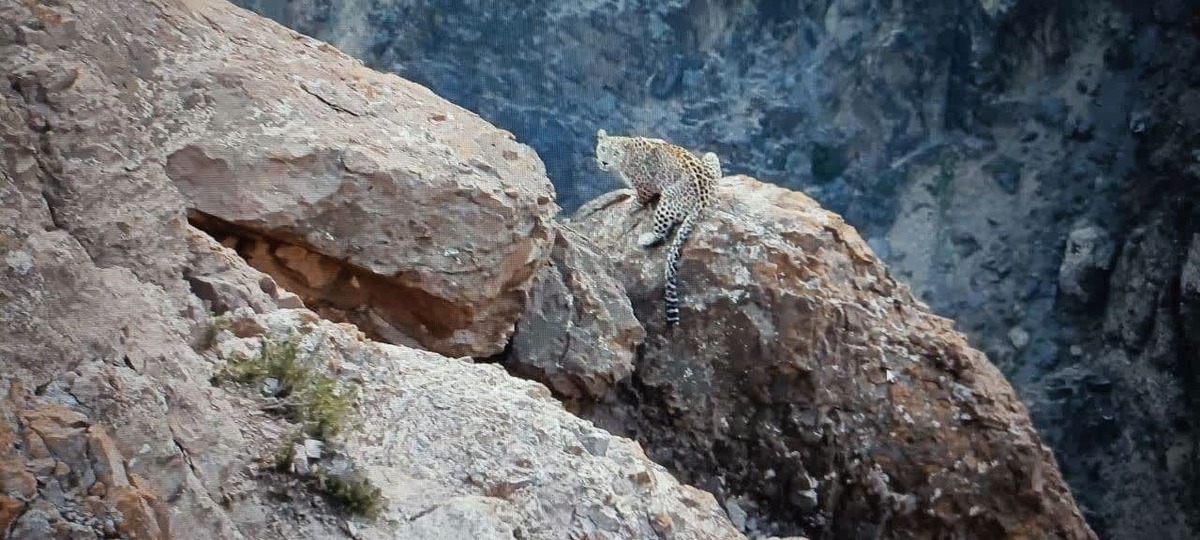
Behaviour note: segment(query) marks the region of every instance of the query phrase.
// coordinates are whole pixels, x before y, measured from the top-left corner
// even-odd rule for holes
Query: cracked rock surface
[[[478,227],[513,227],[505,239],[458,256],[477,257],[478,273],[452,276],[442,271],[454,255],[430,255],[423,267],[403,270],[378,255],[379,268],[445,293],[437,301],[473,309],[450,334],[401,325],[413,341],[449,351],[487,353],[507,339],[525,286],[551,244],[541,222],[553,211],[551,193],[530,151],[418,86],[371,72],[328,47],[222,1],[101,1],[0,2],[0,191],[0,536],[11,538],[241,539],[246,538],[741,538],[711,494],[681,484],[628,440],[613,436],[564,411],[543,386],[509,377],[500,367],[372,341],[350,324],[330,322],[301,305],[321,296],[301,287],[304,299],[243,261],[236,252],[190,224],[258,231],[252,240],[277,243],[276,257],[320,270],[323,262],[297,250],[318,247],[327,215],[367,209],[354,190],[411,189],[413,198],[395,203],[457,207],[454,235]],[[282,381],[216,384],[218,373],[289,336],[297,336],[303,370],[361,390],[339,432],[293,445],[297,422],[279,412]],[[336,504],[357,494],[382,505],[373,521]],[[382,247],[365,242],[342,258],[365,268]],[[354,478],[379,488],[377,496],[357,492],[329,483]],[[258,181],[298,191],[249,191]],[[410,151],[401,155],[365,146],[394,144]],[[476,289],[453,284],[468,277],[484,285]],[[305,211],[285,216],[297,198]],[[445,143],[460,128],[459,148]],[[321,274],[297,273],[295,284]],[[396,239],[396,249],[422,239]],[[300,477],[320,470],[320,483]]]
[[[804,195],[741,175],[722,179],[716,204],[692,235],[679,263],[682,323],[674,329],[665,326],[662,280],[665,248],[643,249],[635,240],[651,223],[645,213],[630,213],[632,190],[621,190],[584,205],[571,220],[612,262],[647,333],[636,372],[611,397],[582,410],[600,425],[640,440],[652,458],[724,501],[733,521],[769,533],[803,533],[815,538],[1095,538],[1061,476],[1050,449],[1043,444],[1012,387],[983,353],[970,347],[949,320],[936,316],[890,273],[851,226]]]

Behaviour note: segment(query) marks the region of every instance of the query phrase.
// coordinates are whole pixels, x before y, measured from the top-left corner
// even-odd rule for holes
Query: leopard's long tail
[[[683,246],[692,232],[695,225],[704,209],[702,206],[696,208],[685,217],[671,243],[668,251],[665,272],[665,295],[666,319],[668,326],[675,326],[679,324],[679,295],[677,275],[677,268]]]

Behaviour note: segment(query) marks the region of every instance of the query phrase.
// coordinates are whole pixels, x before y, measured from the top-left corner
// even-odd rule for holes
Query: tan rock
[[[36,494],[36,478],[26,470],[23,460],[7,458],[0,458],[0,495],[16,497],[26,500],[31,500]]]
[[[613,386],[632,373],[635,350],[646,334],[634,315],[622,285],[603,256],[585,237],[567,227],[558,227],[550,260],[535,276],[526,312],[518,324],[509,357],[511,366],[516,372],[542,382],[566,398],[599,399]]]
[[[110,491],[109,497],[115,509],[120,512],[120,519],[116,523],[117,530],[126,538],[141,540],[155,540],[166,538],[160,528],[153,509],[136,489],[125,486],[116,488]]]
[[[502,351],[522,309],[530,278],[547,257],[551,241],[549,221],[558,211],[543,165],[533,151],[471,113],[445,101],[421,86],[370,70],[334,49],[314,50],[303,40],[282,41],[249,54],[237,41],[219,41],[200,52],[184,42],[160,43],[160,56],[200,54],[188,61],[198,68],[161,70],[159,85],[178,90],[196,109],[178,111],[179,118],[202,117],[164,158],[166,172],[187,200],[193,223],[213,233],[245,240],[238,248],[257,268],[268,271],[311,306],[329,305],[346,312],[368,312],[432,350],[452,355],[488,356]],[[216,2],[191,2],[191,9],[221,23],[224,36],[254,41],[270,31],[261,20],[226,14],[228,8]],[[371,322],[366,313],[350,314],[354,322]],[[188,33],[203,31],[185,26],[173,30]]]
[[[80,475],[88,468],[86,428],[90,423],[85,415],[62,406],[47,404],[35,408],[25,409],[20,412],[21,417],[28,429],[36,433],[38,437],[46,446],[57,461],[53,470],[56,476],[64,477],[72,471]]]
[[[105,431],[96,425],[88,429],[87,437],[89,454],[92,468],[99,483],[104,483],[106,492],[108,487],[123,487],[129,485],[124,465],[124,459],[112,440]]]
[[[662,272],[666,248],[642,249],[634,241],[649,222],[629,213],[630,191],[586,204],[571,221],[612,261],[648,334],[633,386],[643,397],[634,410],[616,403],[593,414],[613,431],[638,433],[652,455],[673,464],[676,472],[700,486],[712,486],[719,498],[744,494],[778,512],[759,517],[818,537],[881,533],[889,537],[1053,538],[1094,539],[1056,466],[1008,382],[983,354],[969,347],[949,321],[934,315],[895,280],[852,228],[805,196],[742,176],[724,178],[718,203],[685,247],[681,263],[682,325],[671,331],[664,324]],[[814,485],[813,497],[793,497]]]
[[[0,531],[7,531],[13,522],[21,513],[24,509],[26,504],[25,502],[6,495],[0,495]]]
[[[298,293],[315,308],[339,310],[439,351],[486,355],[501,351],[524,305],[525,291],[550,252],[553,193],[535,156],[505,133],[413,84],[373,72],[331,48],[220,1],[68,0],[56,3],[0,2],[0,68],[7,76],[0,105],[0,304],[0,419],[18,440],[40,441],[44,456],[3,455],[17,466],[47,473],[44,485],[10,529],[19,537],[50,538],[79,533],[77,520],[98,520],[105,536],[193,539],[310,539],[339,537],[348,528],[369,539],[397,538],[423,511],[430,518],[412,526],[438,538],[469,537],[468,531],[520,531],[531,540],[652,535],[650,512],[668,513],[678,539],[739,538],[713,500],[695,497],[629,440],[612,437],[569,413],[539,384],[515,379],[499,368],[409,348],[365,342],[359,330],[321,320],[311,311],[279,309]],[[253,320],[240,333],[302,337],[312,368],[363,386],[360,405],[335,442],[322,449],[321,464],[349,462],[385,491],[381,521],[332,514],[321,495],[264,466],[299,427],[268,408],[257,390],[210,383],[229,359],[222,352],[255,350],[214,317],[215,311]],[[277,263],[280,277],[270,279],[241,260],[239,253]],[[62,481],[50,475],[59,464],[72,472]],[[655,481],[633,483],[647,469]]]

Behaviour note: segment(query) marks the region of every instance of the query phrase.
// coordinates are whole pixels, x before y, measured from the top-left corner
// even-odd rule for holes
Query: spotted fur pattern
[[[637,242],[643,247],[651,247],[665,240],[677,225],[678,230],[669,247],[665,271],[665,300],[667,325],[677,325],[679,321],[679,305],[677,267],[683,246],[694,227],[715,196],[716,185],[722,174],[719,158],[712,151],[698,157],[686,149],[659,139],[639,137],[610,136],[602,129],[597,132],[596,161],[601,170],[616,172],[623,182],[636,191],[635,212],[649,205],[656,199],[652,231],[640,235]]]

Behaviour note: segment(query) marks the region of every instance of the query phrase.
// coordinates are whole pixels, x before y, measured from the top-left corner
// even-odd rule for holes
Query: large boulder
[[[736,507],[766,532],[805,532],[815,537],[962,538],[1095,538],[1011,386],[982,353],[970,347],[949,320],[934,315],[891,275],[851,226],[804,195],[740,176],[723,178],[717,203],[686,245],[680,265],[682,325],[666,327],[662,299],[665,249],[640,249],[635,240],[650,221],[630,212],[631,191],[623,190],[583,206],[570,222],[587,235],[613,263],[648,334],[633,378],[619,390],[621,398],[596,406],[589,414],[608,429],[637,436],[655,459]]]
[[[536,275],[525,313],[518,324],[509,353],[505,358],[514,373],[543,382],[564,399],[599,399],[633,372],[636,349],[646,334],[635,316],[624,289],[607,259],[585,236],[566,225],[556,227],[555,241],[550,260]]]
[[[374,71],[329,46],[282,29],[248,13],[229,10],[220,27],[232,39],[214,40],[204,48],[153,41],[155,21],[140,23],[133,40],[151,52],[141,73],[158,96],[146,96],[159,115],[147,129],[163,132],[161,159],[167,173],[187,200],[193,223],[213,233],[244,240],[237,248],[255,266],[269,271],[313,307],[335,310],[380,338],[408,342],[451,355],[487,356],[502,351],[521,311],[532,274],[546,260],[552,238],[548,221],[557,211],[552,187],[536,154],[512,136],[411,82]],[[184,46],[191,57],[173,61]],[[270,46],[257,42],[271,35]]]

